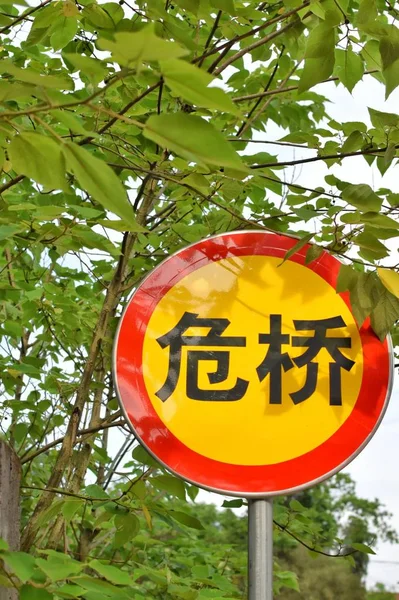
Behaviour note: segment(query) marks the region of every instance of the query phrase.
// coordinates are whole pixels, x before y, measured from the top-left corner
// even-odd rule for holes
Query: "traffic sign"
[[[266,232],[248,231],[224,234],[206,239],[183,249],[165,260],[146,277],[133,294],[120,321],[114,348],[114,380],[122,408],[137,438],[158,461],[171,471],[196,485],[225,494],[243,497],[264,497],[296,491],[322,481],[347,465],[371,439],[385,412],[391,391],[393,371],[390,339],[380,342],[367,320],[360,329],[355,320],[347,293],[336,293],[335,286],[341,262],[325,251],[310,264],[304,263],[308,245],[284,260],[285,255],[297,242],[293,238]]]

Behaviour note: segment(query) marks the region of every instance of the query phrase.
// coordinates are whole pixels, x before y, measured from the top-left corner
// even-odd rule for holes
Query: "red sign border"
[[[380,424],[388,405],[393,383],[393,356],[390,338],[381,343],[372,330],[368,319],[359,330],[363,348],[364,366],[361,389],[353,411],[340,428],[327,440],[313,450],[293,459],[272,465],[238,465],[225,463],[208,458],[190,449],[173,435],[157,415],[149,398],[142,375],[142,351],[146,327],[157,303],[178,281],[193,271],[213,261],[245,255],[268,255],[282,258],[297,242],[297,238],[261,231],[237,231],[207,238],[184,248],[166,259],[144,278],[129,300],[120,320],[114,343],[113,360],[114,384],[122,410],[135,436],[155,459],[171,472],[191,483],[214,492],[241,497],[267,497],[299,491],[323,481],[349,464],[369,442]],[[308,244],[288,259],[312,270],[335,288],[341,262],[325,251],[312,263],[304,265]],[[342,298],[351,310],[349,295],[341,292]]]

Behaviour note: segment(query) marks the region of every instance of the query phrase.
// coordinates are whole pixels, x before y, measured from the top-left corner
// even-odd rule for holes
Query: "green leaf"
[[[24,583],[29,580],[32,576],[36,568],[36,562],[34,557],[26,553],[22,552],[4,552],[2,555],[2,559],[6,562],[8,566],[17,577]]]
[[[93,560],[89,562],[89,567],[95,570],[103,577],[112,583],[117,585],[121,585],[132,586],[132,580],[128,573],[120,568],[115,567],[107,564],[104,564],[98,560]]]
[[[276,574],[277,578],[281,584],[289,589],[292,589],[298,592],[300,591],[300,588],[298,582],[297,575],[294,573],[290,571],[278,571]]]
[[[211,4],[213,7],[223,11],[225,13],[231,15],[235,15],[236,13],[234,4],[234,0],[210,0]]]
[[[204,529],[204,528],[200,521],[196,518],[186,513],[180,511],[172,510],[168,512],[172,517],[174,519],[180,523],[188,527],[196,529]]]
[[[84,502],[83,500],[76,498],[66,498],[64,505],[62,507],[62,513],[67,523],[69,523],[72,519],[81,506],[83,506]]]
[[[384,77],[386,85],[386,94],[385,98],[387,99],[392,91],[399,85],[399,29],[392,25],[386,26],[387,34],[381,39],[379,48],[381,56]]]
[[[361,210],[368,211],[379,211],[382,204],[382,200],[372,189],[368,184],[348,184],[342,192],[342,199]]]
[[[382,342],[393,326],[399,319],[399,299],[388,291],[386,288],[381,288],[384,290],[380,293],[378,302],[371,312],[371,324],[372,328]]]
[[[100,486],[96,484],[91,484],[87,486],[86,486],[84,490],[86,495],[89,497],[97,499],[105,499],[109,500],[110,498],[109,494]]]
[[[114,41],[106,39],[100,39],[97,44],[101,50],[107,50],[111,52],[114,60],[120,64],[127,66],[131,65],[140,66],[142,62],[148,62],[165,60],[177,58],[187,55],[188,51],[175,42],[165,40],[155,35],[153,24],[149,24],[138,32],[119,32],[114,35]]]
[[[222,505],[222,507],[231,508],[241,508],[243,505],[243,500],[241,499],[234,499],[232,500],[225,500]]]
[[[32,69],[28,68],[23,69],[18,67],[9,60],[2,60],[0,63],[0,73],[8,73],[14,76],[18,80],[34,84],[46,88],[60,90],[74,90],[74,84],[72,80],[63,76],[43,75]]]
[[[160,62],[160,67],[165,83],[172,91],[176,95],[195,105],[199,106],[231,113],[235,115],[241,116],[240,112],[229,96],[221,89],[217,87],[207,87],[214,79],[208,72],[193,65],[185,61],[176,59]]]
[[[356,550],[363,553],[375,555],[376,553],[368,546],[362,543],[351,543],[351,547]]]
[[[186,499],[186,495],[184,482],[180,479],[171,475],[159,475],[151,478],[151,482],[157,489],[168,492],[170,494],[184,501]]]
[[[302,72],[298,88],[298,93],[300,94],[329,77],[332,73],[334,68],[335,58],[334,52],[335,46],[335,32],[333,28],[323,22],[316,26],[309,34],[305,54],[305,65]]]
[[[314,244],[313,244],[308,248],[305,259],[305,265],[309,264],[315,260],[316,260],[321,256],[323,252],[323,248]]]
[[[335,67],[334,71],[338,77],[340,82],[351,92],[357,83],[362,79],[364,72],[364,65],[360,54],[357,54],[350,49],[345,50],[337,49],[335,51]]]
[[[63,53],[63,58],[70,63],[76,70],[81,72],[81,74],[87,76],[90,81],[95,85],[98,85],[107,75],[108,71],[101,61],[79,54]]]
[[[75,583],[82,587],[86,590],[90,592],[94,592],[96,594],[108,596],[113,596],[118,598],[118,594],[120,591],[120,589],[114,585],[108,582],[101,580],[97,578],[86,576],[80,576],[74,578]]]
[[[65,161],[59,144],[51,138],[37,133],[26,132],[13,137],[9,149],[9,153],[13,168],[18,174],[22,174],[51,189],[65,189],[66,185],[65,174],[66,172]]]
[[[396,230],[399,229],[399,222],[385,215],[375,212],[367,212],[360,215],[359,220],[355,222],[369,223],[375,227],[379,227],[387,229],[392,229]]]
[[[19,225],[0,225],[0,241],[7,239],[12,237],[23,230],[23,226],[18,224]]]
[[[93,198],[108,210],[114,213],[120,217],[128,224],[131,231],[143,231],[143,228],[138,225],[134,218],[133,209],[128,200],[126,192],[121,182],[115,173],[106,163],[83,148],[72,142],[67,142],[63,147],[63,151],[68,169],[76,176],[82,189],[89,193]]]
[[[58,516],[61,511],[61,508],[65,501],[64,497],[54,501],[50,507],[40,515],[37,525],[39,528],[45,524],[50,522],[54,517]]]
[[[398,114],[382,112],[372,108],[368,108],[369,113],[371,121],[375,128],[384,130],[399,126],[399,116]]]
[[[205,176],[198,173],[192,173],[182,179],[181,183],[198,190],[204,195],[209,194],[210,184],[208,180]]]
[[[350,300],[354,316],[360,328],[364,321],[370,314],[373,308],[374,304],[372,296],[372,292],[374,285],[373,278],[370,273],[356,273],[356,277],[354,277],[350,283]]]
[[[78,24],[77,20],[72,18],[66,17],[61,17],[58,23],[51,36],[50,41],[52,48],[56,51],[61,49],[65,47],[75,36],[77,32],[78,28]]]
[[[364,138],[360,131],[356,131],[358,130],[352,132],[346,140],[342,147],[341,152],[344,154],[354,152],[360,149],[364,144]]]
[[[354,237],[352,241],[361,248],[365,248],[377,253],[379,258],[382,258],[388,255],[389,253],[388,249],[381,243],[377,237],[368,231],[364,231],[355,237]]]
[[[292,256],[297,252],[303,248],[314,236],[316,234],[312,233],[309,233],[304,236],[296,242],[296,243],[290,250],[285,253],[283,260],[280,264],[279,266],[281,265]]]
[[[393,295],[399,298],[399,273],[391,269],[383,268],[377,268],[377,271],[379,278],[387,290]]]
[[[108,29],[113,30],[115,26],[114,21],[112,17],[104,7],[100,6],[94,2],[87,5],[82,12],[82,16],[92,25],[97,28],[102,29]]]
[[[48,556],[47,560],[40,558],[36,558],[36,563],[52,582],[59,581],[68,578],[73,575],[77,575],[84,568],[84,564],[74,560],[68,555],[60,553],[55,553]]]
[[[195,15],[199,14],[198,13],[199,8],[200,4],[200,0],[174,0],[176,4],[185,10],[191,12]]]
[[[147,120],[144,131],[145,136],[162,147],[167,148],[190,161],[196,162],[203,165],[213,165],[230,168],[239,171],[247,171],[239,156],[220,132],[213,127],[210,123],[197,116],[189,115],[182,113],[153,115]]]
[[[290,509],[296,512],[303,513],[306,509],[299,501],[294,498],[295,499],[290,500]]]
[[[124,515],[117,515],[114,520],[116,528],[116,532],[114,540],[114,548],[120,548],[138,534],[140,530],[140,520],[132,513]]]
[[[53,600],[54,597],[53,594],[42,588],[37,588],[31,585],[27,584],[21,587],[19,595],[20,600]]]
[[[59,109],[52,111],[52,116],[74,133],[84,135],[88,135],[89,131],[85,129],[82,123],[76,115],[72,112],[67,110]]]
[[[133,458],[140,463],[150,467],[156,468],[160,467],[159,463],[151,456],[143,446],[139,445],[134,448],[132,455]]]

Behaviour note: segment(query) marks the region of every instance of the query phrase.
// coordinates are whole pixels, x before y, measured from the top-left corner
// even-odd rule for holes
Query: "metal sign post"
[[[248,590],[249,588],[248,600],[273,600],[273,503],[271,499],[248,499]]]

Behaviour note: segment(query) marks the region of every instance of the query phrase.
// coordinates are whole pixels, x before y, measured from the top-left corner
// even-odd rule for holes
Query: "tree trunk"
[[[0,537],[8,543],[10,550],[18,550],[20,542],[20,501],[19,503],[21,470],[20,462],[14,451],[4,442],[0,440]],[[8,588],[0,587],[0,600],[18,600],[18,591],[13,588]]]

